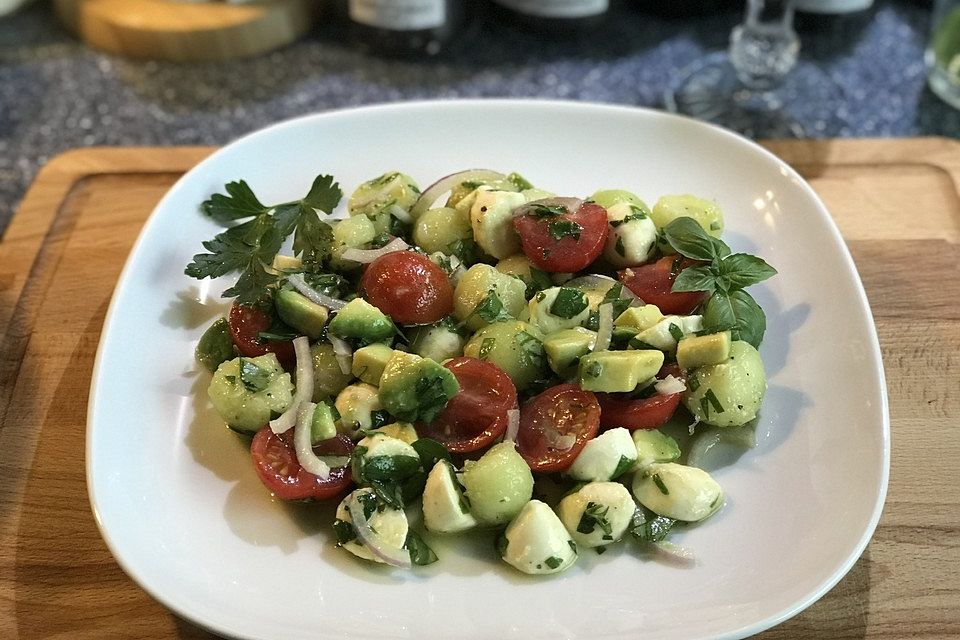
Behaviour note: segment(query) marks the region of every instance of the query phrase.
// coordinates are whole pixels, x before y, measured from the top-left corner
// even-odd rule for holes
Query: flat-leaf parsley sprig
[[[704,331],[708,333],[730,330],[734,340],[744,340],[757,348],[762,340],[766,326],[766,319],[763,311],[750,294],[742,289],[772,277],[777,271],[759,257],[743,253],[732,254],[730,248],[721,240],[708,235],[696,221],[688,217],[680,217],[668,224],[663,231],[665,240],[681,255],[691,259],[707,263],[688,267],[679,273],[671,290],[676,292],[703,291],[711,294],[703,309]]]
[[[225,184],[226,194],[216,193],[201,205],[202,212],[228,228],[202,245],[209,252],[195,255],[185,270],[186,275],[199,279],[219,277],[234,272],[241,272],[236,284],[224,292],[223,297],[234,298],[241,304],[254,304],[269,296],[270,289],[283,276],[272,268],[273,260],[288,237],[293,233],[293,252],[302,259],[306,271],[322,267],[331,254],[333,242],[332,227],[320,218],[318,211],[330,215],[344,195],[332,176],[320,175],[315,178],[307,195],[300,200],[269,206],[262,204],[244,180]]]

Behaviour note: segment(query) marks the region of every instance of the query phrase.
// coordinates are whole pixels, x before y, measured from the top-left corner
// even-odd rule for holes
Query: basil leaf
[[[738,253],[730,255],[715,263],[717,274],[717,287],[729,292],[742,289],[765,280],[775,275],[777,271],[762,259],[749,254]]]
[[[663,230],[665,240],[680,254],[691,259],[703,261],[711,261],[717,258],[722,258],[730,254],[730,249],[724,242],[707,234],[699,224],[693,218],[685,217],[680,217],[669,223]]]
[[[699,265],[686,268],[678,275],[672,286],[672,292],[678,292],[701,291],[713,292],[716,288],[716,277],[710,265]]]
[[[576,289],[565,287],[561,287],[558,292],[556,297],[549,309],[549,313],[554,316],[567,319],[573,318],[587,308],[588,302],[584,293]]]
[[[743,340],[758,348],[765,332],[766,322],[764,312],[748,292],[739,290],[728,294],[717,291],[708,300],[703,311],[704,333],[713,333],[727,330],[731,330],[731,337],[735,340]]]
[[[494,290],[490,290],[485,298],[479,302],[472,312],[488,323],[493,323],[497,321],[512,318],[504,309],[501,299]]]
[[[529,299],[536,293],[545,289],[552,287],[553,283],[548,273],[546,272],[531,266],[530,271],[530,282],[527,286],[526,294],[526,298]]]
[[[667,535],[671,528],[676,524],[676,520],[663,516],[650,514],[654,517],[645,516],[643,509],[638,508],[634,515],[630,530],[631,534],[643,542],[657,542],[663,540]]]

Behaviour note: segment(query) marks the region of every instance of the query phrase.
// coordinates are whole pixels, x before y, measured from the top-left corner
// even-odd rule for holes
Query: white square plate
[[[598,105],[528,101],[466,101],[400,104],[319,114],[272,126],[225,147],[188,172],[159,203],[136,244],[117,287],[104,329],[92,383],[87,442],[88,481],[91,500],[103,536],[120,564],[144,589],[179,614],[222,634],[246,638],[549,638],[574,637],[689,638],[742,637],[774,625],[814,602],[846,573],[865,547],[878,521],[886,489],[889,460],[889,427],[885,386],[875,327],[853,262],[822,202],[792,169],[754,144],[721,129],[654,111]],[[628,188],[651,202],[664,193],[693,193],[718,201],[728,220],[725,238],[733,249],[759,254],[779,270],[779,275],[751,290],[769,317],[762,350],[770,385],[758,425],[759,444],[737,462],[714,472],[729,498],[722,513],[678,538],[698,554],[696,567],[682,568],[638,559],[627,544],[601,557],[582,558],[571,570],[550,579],[527,579],[510,572],[484,544],[465,544],[430,567],[410,573],[370,568],[334,548],[327,509],[274,503],[255,477],[242,439],[229,432],[206,405],[206,375],[197,373],[192,349],[208,322],[225,311],[220,285],[188,279],[182,269],[219,228],[198,213],[198,205],[230,180],[246,179],[265,203],[301,198],[318,172],[334,174],[346,190],[375,175],[398,168],[423,184],[470,166],[520,172],[536,185],[563,195],[587,195],[600,188]]]

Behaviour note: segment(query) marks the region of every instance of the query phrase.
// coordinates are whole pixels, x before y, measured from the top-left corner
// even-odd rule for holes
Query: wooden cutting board
[[[171,614],[133,583],[116,564],[98,533],[87,497],[83,465],[87,393],[102,323],[117,277],[140,227],[161,196],[181,174],[211,152],[209,148],[78,149],[53,159],[41,172],[0,244],[0,328],[4,328],[0,353],[0,638],[208,638],[210,634]],[[762,636],[766,638],[960,638],[960,269],[960,142],[943,139],[909,140],[791,142],[768,145],[802,173],[825,200],[850,247],[870,298],[879,333],[890,395],[893,453],[889,493],[883,517],[870,545],[848,575],[816,605]]]

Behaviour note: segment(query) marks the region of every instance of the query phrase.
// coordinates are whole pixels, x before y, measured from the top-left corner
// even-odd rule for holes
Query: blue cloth
[[[661,107],[664,88],[680,69],[710,51],[725,47],[730,28],[741,19],[734,1],[730,11],[686,20],[652,17],[622,3],[602,32],[579,40],[570,38],[541,41],[510,25],[480,24],[459,48],[441,60],[390,60],[366,56],[344,40],[342,30],[328,21],[301,42],[256,58],[217,64],[182,64],[127,60],[90,50],[62,31],[48,6],[35,5],[0,21],[0,229],[5,229],[14,209],[40,166],[65,149],[93,145],[156,145],[223,144],[240,135],[285,118],[333,108],[412,99],[474,97],[542,97]],[[859,19],[807,28],[799,21],[804,57],[820,64],[846,91],[847,124],[839,133],[846,138],[960,134],[960,113],[941,103],[926,87],[923,54],[929,28],[929,8],[915,3],[881,1]]]

